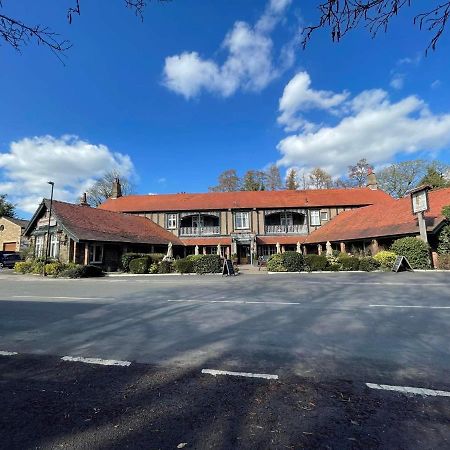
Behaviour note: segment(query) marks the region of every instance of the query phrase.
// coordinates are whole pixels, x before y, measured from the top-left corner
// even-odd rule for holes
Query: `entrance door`
[[[250,264],[250,245],[238,245],[238,264]]]

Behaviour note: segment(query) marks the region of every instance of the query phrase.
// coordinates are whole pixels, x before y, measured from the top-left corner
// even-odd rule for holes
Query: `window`
[[[103,261],[103,245],[95,244],[89,246],[89,262],[92,263],[102,263]]]
[[[281,215],[281,225],[284,226],[289,226],[293,225],[293,217],[292,212],[287,212],[284,214],[283,212]]]
[[[316,210],[312,210],[311,212],[310,210],[310,224],[313,226],[320,226],[321,222],[320,221],[320,211]]]
[[[51,235],[50,244],[50,252],[49,254],[50,258],[58,258],[59,254],[59,242],[58,237],[56,233],[55,233]]]
[[[35,246],[35,257],[37,257],[38,258],[43,256],[44,244],[44,236],[42,235],[36,237]]]
[[[236,212],[235,215],[235,229],[248,229],[249,227],[249,213],[247,212]]]
[[[321,221],[328,221],[328,213],[327,211],[323,211],[320,213],[320,217]]]
[[[167,228],[170,229],[176,229],[178,226],[178,215],[176,214],[167,214]]]

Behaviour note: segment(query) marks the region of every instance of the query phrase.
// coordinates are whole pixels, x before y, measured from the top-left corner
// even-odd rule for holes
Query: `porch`
[[[264,230],[266,235],[294,234],[307,235],[308,233],[307,215],[306,210],[295,209],[297,210],[273,210],[265,211],[265,223]]]
[[[220,218],[219,213],[211,212],[206,213],[188,213],[182,214],[180,221],[179,235],[183,237],[196,236],[213,236],[220,235]]]

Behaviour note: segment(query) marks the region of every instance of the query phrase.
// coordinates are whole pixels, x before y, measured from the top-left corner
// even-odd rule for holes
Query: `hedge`
[[[284,266],[288,272],[298,272],[304,270],[304,260],[303,255],[297,252],[293,251],[287,251],[281,254]]]
[[[428,244],[421,240],[415,237],[407,237],[396,240],[392,245],[391,250],[400,256],[404,256],[407,258],[413,269],[428,269],[431,267],[430,262],[429,252],[429,248]]]
[[[445,225],[442,229],[439,234],[437,252],[441,255],[446,254],[450,254],[450,225]]]
[[[338,258],[338,262],[340,265],[342,270],[345,271],[355,271],[359,270],[360,262],[359,258],[346,255],[340,255]]]
[[[14,264],[14,271],[17,273],[23,274],[30,273],[32,270],[32,265],[33,265],[32,261],[21,261]]]
[[[194,267],[195,273],[199,274],[214,273],[220,273],[222,270],[222,260],[220,255],[209,254],[207,255],[196,255],[200,258],[194,258]]]
[[[306,265],[307,265],[311,271],[318,271],[325,270],[328,264],[328,261],[325,255],[321,255],[312,254],[308,255],[304,255],[305,266]]]
[[[187,258],[175,260],[174,265],[176,272],[184,274],[187,273],[193,273],[194,271],[194,264],[193,260],[187,257]]]
[[[138,258],[146,257],[149,255],[142,253],[125,253],[124,255],[123,253],[121,260],[121,264],[123,271],[128,272],[130,271],[130,265],[131,261]]]
[[[374,257],[374,258],[382,267],[387,268],[392,268],[393,265],[397,257],[396,253],[392,251],[379,251]]]
[[[148,273],[148,269],[151,263],[151,259],[147,256],[139,258],[133,259],[132,259],[129,264],[129,271],[133,274],[144,274]]]
[[[438,256],[438,268],[444,270],[450,270],[450,254],[442,254]]]
[[[271,272],[287,272],[282,255],[283,254],[272,254],[268,260],[267,265],[267,270]]]
[[[173,272],[173,263],[170,261],[166,261],[161,261],[158,266],[158,273],[161,274],[168,274]]]
[[[359,264],[359,270],[369,272],[376,270],[380,267],[380,263],[374,258],[369,256],[361,258],[360,257]]]
[[[66,269],[58,275],[62,277],[73,278],[80,278],[99,277],[104,276],[102,269],[96,266],[90,265],[75,265]]]

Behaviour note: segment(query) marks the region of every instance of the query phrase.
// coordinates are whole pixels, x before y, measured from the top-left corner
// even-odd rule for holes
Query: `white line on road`
[[[75,362],[80,362],[90,364],[104,365],[113,366],[130,366],[131,362],[127,361],[113,360],[109,360],[97,358],[71,357],[73,356],[65,356],[60,359],[64,361]]]
[[[219,370],[206,369],[202,369],[202,373],[205,374],[209,374],[214,376],[221,375],[226,375],[242,377],[258,378],[269,379],[273,379],[277,380],[279,375],[263,374],[250,373],[240,372],[235,372]]]
[[[369,307],[377,307],[398,308],[409,308],[430,309],[450,309],[450,306],[439,306],[419,305],[397,305],[377,304],[370,304]]]
[[[0,352],[0,356],[11,356],[19,354],[17,352],[1,351]]]
[[[262,301],[258,301],[224,300],[205,300],[185,299],[178,300],[166,300],[169,302],[173,302],[208,303],[224,303],[247,304],[261,304],[282,305],[299,305],[302,303],[294,302],[278,302]]]
[[[407,387],[403,386],[383,385],[370,383],[366,383],[367,386],[372,389],[385,390],[399,392],[405,394],[413,394],[425,396],[441,396],[450,397],[450,392],[437,390],[427,389],[423,388]]]
[[[74,300],[110,300],[111,298],[112,297],[107,298],[97,297],[79,297],[57,296],[35,295],[16,295],[11,297],[16,298],[36,298],[43,299],[41,298],[48,299],[55,299]]]

